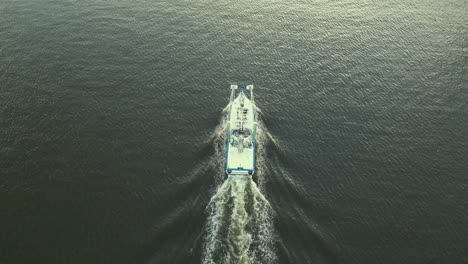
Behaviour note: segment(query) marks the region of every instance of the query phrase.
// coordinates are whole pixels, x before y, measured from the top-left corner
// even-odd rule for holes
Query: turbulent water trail
[[[205,241],[203,252],[203,264],[224,264],[276,263],[276,257],[274,246],[273,219],[273,212],[271,206],[250,176],[231,176],[224,180],[224,169],[225,141],[226,124],[222,122],[216,129],[210,140],[215,148],[215,153],[212,159],[213,165],[220,166],[220,177],[216,178],[218,188],[207,207],[208,216]],[[264,148],[260,146],[269,138],[260,124],[257,136],[257,157],[257,178],[259,182],[263,182],[263,176],[265,169],[265,161]]]
[[[228,178],[221,186],[212,198],[207,208],[209,213],[203,263],[272,263],[275,259],[275,254],[273,249],[272,214],[271,206],[261,193],[252,179],[248,176],[234,176]]]

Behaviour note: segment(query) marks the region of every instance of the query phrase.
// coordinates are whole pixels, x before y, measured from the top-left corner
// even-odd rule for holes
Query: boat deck
[[[232,101],[231,106],[229,111],[228,122],[226,168],[226,172],[229,174],[253,174],[255,167],[255,128],[256,124],[255,115],[255,108],[253,104],[245,94],[241,91],[236,99]]]

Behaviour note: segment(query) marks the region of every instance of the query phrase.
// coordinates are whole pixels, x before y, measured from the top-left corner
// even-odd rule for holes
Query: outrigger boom
[[[230,87],[231,91],[230,102],[231,104],[234,99],[235,91],[238,89],[238,85],[231,85]]]

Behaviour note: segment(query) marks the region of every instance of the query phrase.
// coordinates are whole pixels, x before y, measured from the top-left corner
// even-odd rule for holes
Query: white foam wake
[[[269,203],[261,193],[252,178],[247,176],[231,176],[221,185],[216,194],[212,197],[207,209],[209,214],[206,233],[203,263],[209,264],[228,263],[274,263],[275,260],[272,219],[273,215],[271,207]]]

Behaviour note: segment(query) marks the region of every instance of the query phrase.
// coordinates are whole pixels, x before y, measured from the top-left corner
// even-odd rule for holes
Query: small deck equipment
[[[245,89],[236,85],[230,85],[231,93],[227,116],[228,126],[227,124],[226,172],[228,175],[253,175],[255,170],[255,158],[256,140],[255,140],[257,120],[257,114],[255,110],[255,107],[253,91],[253,85],[247,85]],[[250,97],[247,96],[247,92],[250,92]]]

